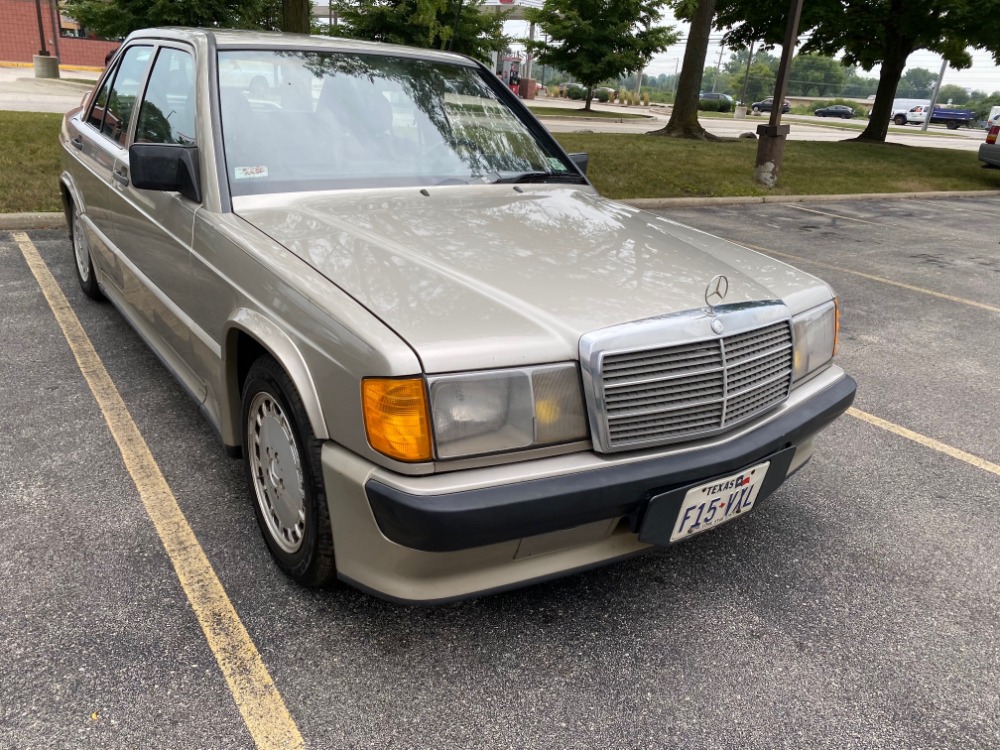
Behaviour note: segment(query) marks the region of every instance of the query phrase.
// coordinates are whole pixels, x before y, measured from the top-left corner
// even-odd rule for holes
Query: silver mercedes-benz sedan
[[[851,405],[856,385],[833,361],[839,325],[838,302],[828,284],[780,262],[671,221],[601,198],[585,177],[586,158],[567,154],[492,72],[476,61],[454,54],[315,37],[227,31],[156,29],[131,34],[91,95],[63,122],[61,186],[79,280],[86,295],[112,301],[196,400],[232,455],[241,457],[262,534],[279,567],[306,586],[338,579],[391,599],[414,602],[445,601],[538,581],[684,540],[752,511],[811,458],[815,435]]]

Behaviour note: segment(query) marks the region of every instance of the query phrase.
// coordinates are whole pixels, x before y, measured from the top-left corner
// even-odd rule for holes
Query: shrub
[[[586,98],[586,94],[587,90],[583,87],[579,86],[574,86],[569,88],[568,93],[568,98],[575,100],[581,100]]]
[[[699,99],[698,109],[703,111],[716,112],[720,112],[724,111],[723,107],[728,108],[728,103],[722,100],[712,99]]]
[[[600,102],[605,103],[609,102],[610,98],[610,92],[606,89],[598,89],[595,94],[595,98]]]
[[[643,104],[647,107],[650,103],[650,95],[648,91],[646,91],[642,93],[642,95]]]

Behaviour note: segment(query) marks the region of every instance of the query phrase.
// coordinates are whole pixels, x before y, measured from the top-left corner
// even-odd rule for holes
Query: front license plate
[[[669,542],[675,542],[715,527],[749,511],[753,506],[761,487],[770,462],[764,462],[735,474],[713,480],[687,491],[678,513]]]

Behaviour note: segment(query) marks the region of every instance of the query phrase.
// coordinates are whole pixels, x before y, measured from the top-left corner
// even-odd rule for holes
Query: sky
[[[995,63],[991,54],[985,51],[970,50],[973,60],[973,67],[963,70],[947,69],[942,84],[956,84],[970,90],[976,89],[984,91],[988,94],[1000,90],[1000,68]],[[682,64],[684,46],[683,41],[656,55],[646,69],[646,75],[673,74]],[[913,53],[907,61],[907,68],[923,68],[938,74],[943,59],[940,55],[924,50]],[[712,32],[706,58],[706,67],[716,65],[719,59],[722,32]],[[508,21],[505,25],[506,34],[516,38],[528,37],[528,23],[518,21]],[[686,34],[687,25],[666,18],[663,23],[674,24],[682,34]],[[863,77],[876,77],[880,74],[877,66],[871,71],[858,71]],[[781,54],[780,46],[769,52],[776,56]],[[723,50],[723,65],[731,53]]]

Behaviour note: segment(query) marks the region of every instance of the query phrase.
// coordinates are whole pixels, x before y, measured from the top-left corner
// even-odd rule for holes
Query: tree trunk
[[[588,86],[585,100],[585,104],[584,111],[591,111],[591,104],[593,97],[593,86]]]
[[[692,17],[681,73],[670,119],[665,127],[649,134],[702,140],[715,138],[701,127],[698,121],[698,107],[700,90],[716,0],[700,0]]]
[[[859,141],[884,143],[886,138],[896,91],[908,57],[913,50],[914,43],[908,39],[903,39],[896,35],[890,35],[887,43],[875,100],[867,126],[855,140]]]
[[[310,0],[282,0],[282,31],[295,33],[310,34],[310,19],[311,4]]]

